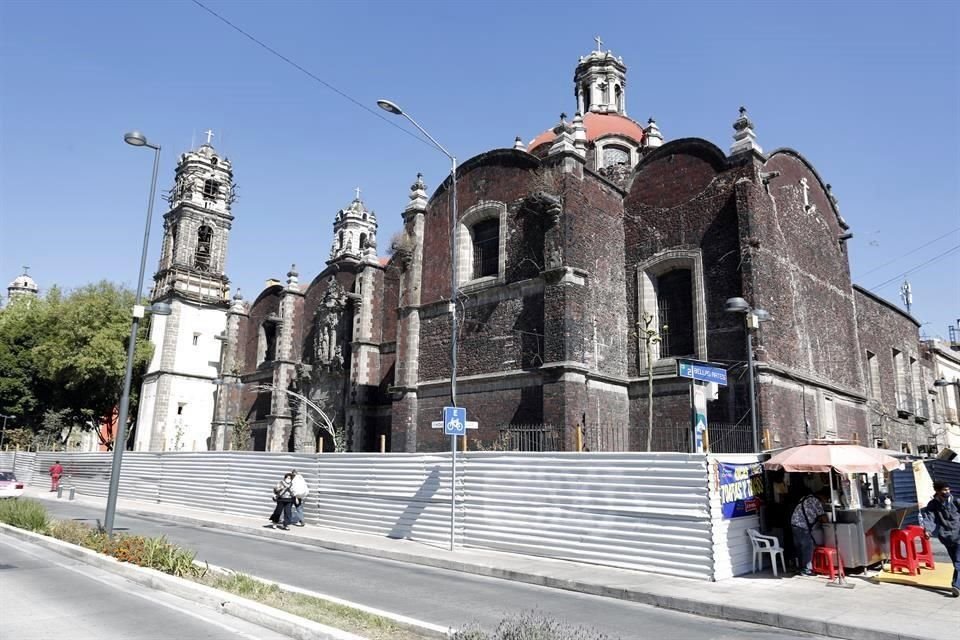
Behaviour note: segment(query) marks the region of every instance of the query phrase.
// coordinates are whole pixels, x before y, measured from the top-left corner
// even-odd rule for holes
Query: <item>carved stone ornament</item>
[[[327,289],[315,316],[315,359],[318,365],[329,370],[342,370],[343,364],[342,347],[339,342],[343,333],[342,328],[344,312],[347,305],[347,293],[337,280],[331,276]]]
[[[562,213],[562,199],[558,196],[543,191],[539,191],[526,198],[525,204],[528,209],[541,215],[552,225],[556,225],[558,223]]]

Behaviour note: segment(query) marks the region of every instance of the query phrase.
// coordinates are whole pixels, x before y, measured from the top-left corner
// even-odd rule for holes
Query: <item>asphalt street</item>
[[[157,518],[117,513],[115,530],[153,536],[165,535],[169,540],[196,551],[198,560],[444,626],[460,627],[475,622],[490,630],[504,617],[531,610],[572,624],[585,626],[623,640],[654,638],[732,640],[736,639],[777,640],[820,637],[757,625],[706,618],[635,603],[398,562],[218,530],[211,526],[198,526],[167,522]],[[102,510],[74,503],[45,503],[54,518],[93,521],[103,516]]]
[[[185,640],[288,640],[287,637],[173,596],[140,586],[125,579],[35,545],[0,534],[0,637],[6,640],[155,640],[178,637]]]

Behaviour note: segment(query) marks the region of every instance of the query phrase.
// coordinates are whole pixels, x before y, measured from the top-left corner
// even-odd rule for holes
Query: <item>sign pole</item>
[[[455,532],[456,510],[456,477],[457,473],[456,460],[456,445],[457,435],[450,435],[451,445],[451,503],[450,526],[450,551],[454,551],[455,547]]]

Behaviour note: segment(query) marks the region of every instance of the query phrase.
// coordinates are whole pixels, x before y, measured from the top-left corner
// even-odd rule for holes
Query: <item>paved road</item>
[[[0,638],[23,640],[155,640],[171,638],[194,640],[289,640],[287,637],[187,601],[137,585],[113,574],[103,571],[35,545],[0,534]]]
[[[172,541],[197,551],[199,560],[437,624],[458,627],[473,621],[491,629],[506,615],[533,610],[578,625],[585,625],[622,640],[664,637],[679,639],[714,640],[816,638],[810,635],[743,623],[723,621],[659,609],[651,606],[508,581],[322,549],[293,542],[278,541],[199,526],[171,523],[152,517],[117,514],[116,529],[148,535],[164,535]],[[46,502],[53,518],[82,520],[102,518],[102,510],[74,503]]]

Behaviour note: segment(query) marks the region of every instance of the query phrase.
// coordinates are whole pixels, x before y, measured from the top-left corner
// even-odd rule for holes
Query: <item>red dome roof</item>
[[[605,114],[590,112],[584,116],[583,120],[587,135],[587,140],[591,142],[608,135],[617,135],[629,137],[638,143],[642,141],[644,136],[643,129],[640,124],[627,117],[615,113]],[[553,141],[556,136],[552,128],[537,136],[530,144],[527,149],[531,151],[542,144]]]

